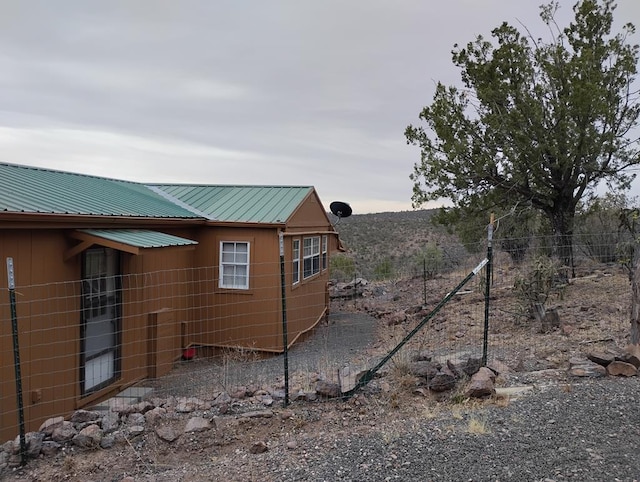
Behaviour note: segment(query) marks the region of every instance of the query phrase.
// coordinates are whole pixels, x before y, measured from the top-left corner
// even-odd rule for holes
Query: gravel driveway
[[[297,466],[273,467],[275,474],[274,480],[303,481],[385,481],[390,480],[413,481],[556,481],[564,480],[595,481],[640,481],[640,380],[635,377],[628,379],[607,379],[577,382],[569,386],[555,386],[538,390],[504,407],[492,405],[472,416],[484,422],[486,433],[469,433],[469,415],[409,423],[393,437],[382,433],[365,436],[352,436],[347,431],[330,452],[321,453]]]

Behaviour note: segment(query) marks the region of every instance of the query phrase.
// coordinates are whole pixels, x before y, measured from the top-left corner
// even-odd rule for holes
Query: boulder
[[[338,384],[322,380],[321,380],[316,383],[316,393],[320,396],[328,398],[337,398],[342,395],[341,388]]]
[[[211,425],[210,421],[202,417],[193,417],[188,420],[184,430],[185,433],[194,432],[199,432],[211,429]]]
[[[587,358],[593,362],[606,367],[615,360],[615,356],[613,354],[601,352],[592,352],[587,355]]]
[[[78,434],[74,436],[72,440],[73,444],[81,448],[88,449],[98,448],[103,436],[103,432],[97,424],[93,424],[88,426],[81,430]]]
[[[606,376],[607,374],[606,368],[598,364],[591,361],[582,361],[577,363],[570,363],[570,367],[568,371],[568,375],[572,377],[589,378],[598,378]]]
[[[441,392],[453,389],[456,383],[456,378],[454,374],[446,367],[442,367],[438,372],[429,382],[428,385],[429,389],[436,392]]]
[[[52,440],[58,443],[64,443],[69,441],[73,439],[78,433],[72,422],[64,421],[63,423],[55,428],[51,436]]]
[[[83,410],[76,410],[73,414],[70,421],[77,424],[81,424],[89,422],[94,422],[100,419],[102,415],[98,412]]]
[[[614,376],[624,376],[628,377],[637,375],[638,370],[633,364],[621,361],[614,361],[609,364],[606,368],[608,374]]]
[[[156,428],[155,432],[158,437],[162,440],[168,442],[172,442],[179,438],[180,434],[176,432],[174,428],[170,426],[161,426]]]
[[[64,417],[60,416],[56,417],[50,418],[43,422],[38,431],[43,432],[46,436],[50,436],[57,427],[61,426],[64,421]]]
[[[414,361],[409,364],[409,372],[413,375],[419,377],[423,377],[429,380],[436,376],[436,375],[442,367],[440,363],[427,360],[422,361]]]
[[[494,395],[495,393],[495,388],[494,384],[495,380],[495,374],[489,369],[485,367],[481,367],[472,377],[467,389],[465,393],[467,397],[481,398]]]

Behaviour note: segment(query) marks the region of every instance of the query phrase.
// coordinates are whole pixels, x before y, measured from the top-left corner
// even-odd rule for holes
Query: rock
[[[592,352],[587,355],[587,358],[593,362],[605,367],[614,361],[615,361],[615,355],[602,352]]]
[[[232,400],[231,396],[226,392],[221,392],[216,398],[213,402],[214,407],[215,406],[219,406],[225,404],[229,405],[232,401]]]
[[[128,415],[126,424],[132,426],[137,425],[145,425],[146,421],[145,416],[141,413],[136,412]]]
[[[426,378],[428,382],[431,378],[435,377],[438,372],[442,366],[440,363],[427,360],[421,361],[415,361],[409,364],[409,371],[412,375]]]
[[[320,396],[330,398],[339,398],[342,394],[340,387],[338,384],[326,381],[321,380],[316,383],[316,393]]]
[[[78,433],[71,422],[64,421],[61,425],[55,428],[51,436],[52,440],[59,443],[64,443],[73,439]]]
[[[485,367],[481,367],[478,372],[473,375],[465,394],[469,397],[481,398],[495,394],[495,388],[494,384],[495,380],[495,374],[489,369]]]
[[[148,425],[155,425],[166,416],[167,412],[166,408],[160,407],[156,407],[151,410],[145,413],[144,417]]]
[[[290,441],[286,443],[286,445],[287,449],[292,450],[293,450],[297,449],[297,445],[298,446],[296,441]]]
[[[54,456],[61,449],[62,445],[58,443],[51,440],[45,440],[42,444],[41,453],[46,456]]]
[[[103,449],[108,449],[112,448],[115,444],[115,437],[111,434],[110,434],[103,437],[100,443],[100,447]]]
[[[110,433],[118,429],[119,423],[119,417],[116,413],[109,411],[102,418],[100,422],[101,427],[104,433]]]
[[[386,322],[388,326],[393,326],[401,324],[407,321],[407,316],[405,312],[403,311],[397,311],[385,316]]]
[[[507,374],[512,373],[512,371],[506,364],[499,360],[494,360],[487,364],[487,367],[493,371],[496,375]]]
[[[625,353],[617,359],[624,362],[629,363],[633,365],[637,368],[640,369],[640,358],[634,355],[629,353]]]
[[[154,405],[148,401],[142,401],[137,404],[133,405],[134,410],[142,414],[144,414],[150,410],[154,409]]]
[[[25,434],[27,456],[32,458],[36,458],[40,454],[45,436],[44,432],[29,432]]]
[[[268,451],[268,447],[266,443],[259,441],[261,442],[257,442],[253,443],[249,450],[251,454],[259,454]]]
[[[241,415],[244,418],[269,418],[273,417],[273,412],[270,410],[261,410],[259,411],[254,411],[246,412]]]
[[[144,426],[140,425],[134,425],[127,428],[127,434],[129,438],[133,438],[138,436],[144,433],[145,429]]]
[[[53,432],[57,427],[61,426],[64,421],[64,417],[61,416],[57,417],[50,418],[43,422],[38,431],[43,432],[47,436],[51,436]]]
[[[466,375],[471,376],[478,372],[482,365],[482,358],[472,358],[470,357],[461,367],[462,370]]]
[[[425,350],[420,350],[414,357],[412,361],[416,362],[425,361],[429,362],[433,359],[432,358],[431,354]]]
[[[339,370],[339,377],[341,393],[346,393],[353,390],[362,377],[366,372],[362,370],[357,372],[350,367],[346,366]]]
[[[568,371],[568,375],[573,377],[592,378],[597,378],[606,376],[607,372],[603,366],[593,362],[589,361],[579,364],[571,364],[571,365]]]
[[[429,381],[428,386],[430,390],[437,392],[441,392],[453,389],[456,383],[456,378],[452,372],[446,367],[444,367]]]
[[[99,447],[103,436],[103,433],[99,426],[95,424],[86,427],[73,437],[73,444],[81,448],[87,449],[91,449]]]
[[[294,418],[295,414],[292,410],[284,410],[280,413],[280,417],[282,420],[286,420]]]
[[[92,411],[82,410],[76,410],[73,414],[70,421],[77,424],[81,424],[89,422],[93,422],[98,421],[101,417],[101,413]]]
[[[167,442],[172,442],[179,438],[180,434],[176,432],[172,426],[161,426],[156,428],[155,432],[158,437],[163,440]]]
[[[276,389],[271,391],[270,396],[274,399],[280,400],[284,400],[285,398],[285,390],[283,389]]]
[[[621,361],[614,361],[609,364],[606,368],[608,374],[614,376],[624,376],[628,377],[637,375],[638,370],[633,364]]]
[[[211,429],[211,425],[210,421],[202,417],[193,417],[188,420],[184,430],[185,433],[194,432],[199,432]]]
[[[180,413],[190,413],[196,410],[207,410],[211,408],[211,405],[197,398],[193,397],[182,397],[177,400],[177,404],[175,410]],[[228,398],[228,402],[232,401],[230,397],[225,391],[224,393]]]

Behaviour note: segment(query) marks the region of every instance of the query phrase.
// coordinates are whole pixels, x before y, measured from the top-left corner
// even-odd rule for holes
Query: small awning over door
[[[198,243],[196,241],[152,230],[120,229],[85,229],[72,232],[70,236],[81,241],[81,243],[69,250],[65,255],[66,260],[93,245],[98,245],[113,248],[125,252],[138,255],[141,249],[170,247],[174,246],[195,247]]]

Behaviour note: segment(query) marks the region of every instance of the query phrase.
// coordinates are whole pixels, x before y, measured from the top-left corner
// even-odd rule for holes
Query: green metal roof
[[[143,248],[153,248],[173,246],[181,246],[194,245],[199,244],[195,241],[155,231],[147,230],[119,229],[103,229],[99,230],[89,229],[79,231],[90,235],[136,247]]]
[[[179,218],[206,219],[224,222],[251,223],[285,223],[303,201],[313,190],[313,186],[250,186],[145,184],[32,167],[0,163],[0,212],[56,214],[158,218]]]
[[[168,200],[141,184],[97,177],[38,168],[0,163],[0,212],[46,213],[59,214],[142,217],[163,218],[201,218],[191,211]]]
[[[223,222],[254,223],[285,223],[300,204],[314,189],[310,186],[234,186],[212,185],[150,185],[150,187],[164,192],[170,199],[174,199],[189,206],[210,219]]]

